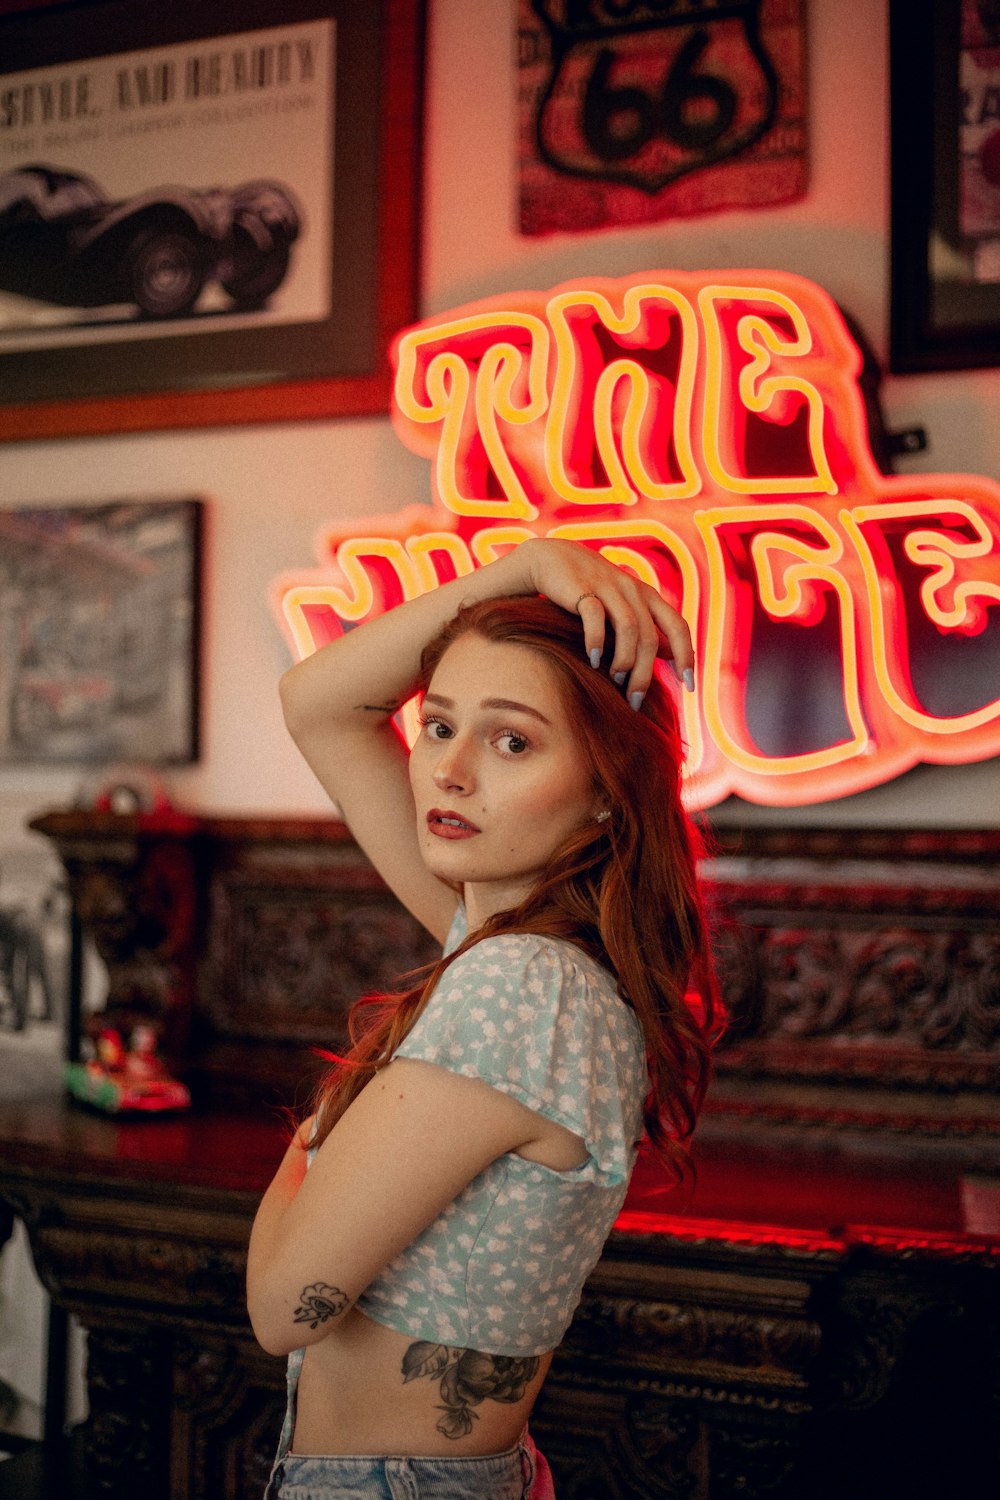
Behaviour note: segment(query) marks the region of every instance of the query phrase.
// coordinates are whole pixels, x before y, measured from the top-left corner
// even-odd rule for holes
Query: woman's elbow
[[[247,1306],[251,1326],[258,1343],[265,1352],[277,1356],[286,1356],[297,1349],[319,1342],[331,1332],[351,1304],[344,1294],[323,1282],[304,1289],[300,1300],[292,1311],[284,1300],[279,1303],[267,1297],[255,1296],[248,1291]]]
[[[251,1314],[250,1321],[254,1335],[258,1344],[265,1353],[278,1357],[287,1357],[295,1347],[302,1347],[302,1341],[278,1338],[276,1329],[272,1329],[264,1322],[254,1318]]]
[[[302,1346],[303,1340],[299,1337],[293,1314],[290,1314],[287,1304],[269,1294],[261,1284],[259,1277],[248,1276],[246,1295],[246,1305],[251,1328],[258,1343],[265,1352],[277,1356],[285,1356],[295,1348]]]
[[[286,1357],[295,1350],[315,1341],[315,1333],[310,1338],[310,1330],[299,1325],[288,1316],[287,1309],[282,1314],[254,1305],[253,1299],[248,1299],[247,1306],[251,1327],[258,1344],[267,1354],[279,1357]]]

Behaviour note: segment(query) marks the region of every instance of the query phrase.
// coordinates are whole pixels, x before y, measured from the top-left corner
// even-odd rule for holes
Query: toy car
[[[190,1093],[184,1084],[170,1076],[158,1056],[156,1035],[152,1026],[141,1024],[134,1028],[126,1050],[120,1031],[113,1027],[105,1027],[89,1042],[94,1055],[87,1061],[66,1063],[64,1070],[64,1080],[71,1095],[81,1102],[109,1114],[140,1112],[160,1113],[187,1109],[191,1103]]]
[[[173,186],[146,191],[121,201],[109,200],[92,178],[42,165],[28,165],[0,175],[0,290],[61,305],[87,307],[132,302],[148,318],[176,318],[191,312],[207,282],[216,279],[238,309],[261,308],[283,282],[289,266],[291,247],[301,231],[301,214],[289,189],[274,180],[253,180],[234,188],[189,189]]]

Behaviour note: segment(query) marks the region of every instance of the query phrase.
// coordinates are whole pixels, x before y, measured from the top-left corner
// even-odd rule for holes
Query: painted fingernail
[[[684,686],[689,693],[693,693],[695,689],[693,668],[684,669],[683,676]]]
[[[628,672],[622,671],[613,674],[613,680],[616,685],[622,685],[626,678]]]
[[[589,657],[592,668],[598,668],[600,664],[601,656],[600,648],[595,647],[590,649]]]
[[[637,711],[640,709],[646,693],[639,691],[635,691],[630,694],[629,699],[630,706]]]

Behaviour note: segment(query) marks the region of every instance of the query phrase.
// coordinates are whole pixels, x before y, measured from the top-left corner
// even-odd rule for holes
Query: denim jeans
[[[311,1456],[287,1452],[277,1460],[263,1500],[554,1500],[550,1470],[526,1431],[517,1445],[503,1453],[481,1457],[449,1457]]]

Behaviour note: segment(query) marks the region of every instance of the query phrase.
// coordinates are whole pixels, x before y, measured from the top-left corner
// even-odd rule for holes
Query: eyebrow
[[[488,698],[480,701],[480,708],[520,712],[530,716],[551,727],[551,721],[543,714],[535,708],[517,701],[500,698]],[[424,701],[428,701],[449,709],[454,708],[454,701],[442,695],[428,692],[425,696]]]

